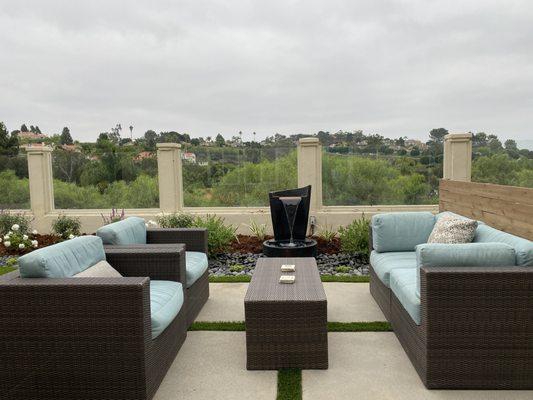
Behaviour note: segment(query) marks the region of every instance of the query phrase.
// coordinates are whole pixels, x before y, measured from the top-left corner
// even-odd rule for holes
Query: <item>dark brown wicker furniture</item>
[[[208,253],[208,233],[206,229],[202,228],[152,228],[147,230],[147,244],[154,248],[171,248],[176,244],[184,244],[187,251],[191,251]],[[207,270],[191,287],[187,288],[185,273],[182,274],[183,280],[181,282],[186,289],[187,305],[187,321],[189,326],[193,323],[209,297],[209,275]],[[129,248],[141,248],[147,245],[139,244],[125,246],[111,245],[105,245],[105,249],[117,249],[122,247]],[[185,255],[179,262],[180,267],[185,271]]]
[[[245,310],[247,353],[247,369],[252,370],[268,370],[284,368],[319,369],[328,369],[327,320],[327,300],[314,258],[260,258],[257,263],[252,279],[245,297]],[[296,264],[296,281],[292,284],[279,283],[281,264]]]
[[[386,317],[390,321],[395,333],[423,382],[427,388],[476,389],[533,389],[533,269],[525,267],[456,267],[420,268],[421,325],[417,325],[394,294],[377,276],[371,265],[370,270],[370,291]]]
[[[111,265],[126,277],[122,278],[107,278],[21,279],[17,271],[0,277],[0,364],[3,372],[0,381],[0,397],[7,399],[71,400],[76,399],[143,400],[152,398],[186,337],[187,329],[185,305],[171,324],[153,341],[151,335],[150,302],[150,279],[180,281],[184,270],[175,270],[180,258],[184,258],[184,247],[151,251],[136,249],[108,250],[106,256]]]

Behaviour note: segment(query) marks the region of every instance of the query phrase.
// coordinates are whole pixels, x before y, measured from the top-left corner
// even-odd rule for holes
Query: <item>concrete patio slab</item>
[[[368,283],[329,283],[323,283],[328,301],[328,321],[337,322],[357,322],[380,321],[386,321],[386,319],[378,306],[370,294]]]
[[[368,283],[329,283],[323,283],[328,301],[328,320],[336,322],[355,322],[382,321],[386,320],[381,311],[370,295]],[[244,321],[244,297],[249,283],[210,283],[210,297],[196,320],[201,321]]]
[[[277,384],[277,371],[247,371],[246,367],[245,332],[189,332],[185,342],[168,372],[153,400],[201,400],[210,399],[243,400],[255,399],[260,400],[272,400],[276,398]]]
[[[422,383],[400,344],[392,332],[360,332],[356,333],[332,333],[328,334],[329,346],[329,370],[303,370],[303,400],[319,399],[352,400],[356,398],[360,400],[442,400],[524,400],[533,398],[533,391],[489,391],[427,390]]]

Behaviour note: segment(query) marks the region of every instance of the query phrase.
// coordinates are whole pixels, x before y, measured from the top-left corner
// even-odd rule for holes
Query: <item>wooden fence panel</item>
[[[451,211],[472,218],[480,220],[497,229],[533,240],[533,189],[529,188],[480,183],[446,180],[442,179],[439,186],[439,211]]]

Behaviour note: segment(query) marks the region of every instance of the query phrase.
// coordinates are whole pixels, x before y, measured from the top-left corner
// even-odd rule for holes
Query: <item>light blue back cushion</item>
[[[58,278],[71,277],[76,274],[83,271],[98,262],[106,259],[101,238],[94,236],[82,236],[59,243],[51,246],[36,250],[23,256],[18,259],[20,274],[22,278]]]
[[[102,238],[104,244],[117,245],[146,244],[146,227],[144,219],[137,217],[130,217],[120,221],[109,224],[98,229],[96,233],[98,236]]]
[[[515,250],[509,245],[502,243],[482,243],[448,244],[432,243],[430,244],[423,244],[416,246],[417,278],[418,276],[417,294],[420,294],[420,267],[456,267],[469,266],[502,267],[515,265]]]
[[[508,244],[514,248],[516,255],[516,260],[515,264],[519,266],[533,266],[533,242],[505,232],[500,231],[487,225],[479,226],[478,227],[475,234],[474,241],[478,243],[497,242]]]
[[[374,249],[379,252],[389,252],[414,251],[415,246],[422,243],[426,243],[433,229],[435,222],[435,216],[429,212],[402,212],[400,213],[395,213],[377,214],[372,217],[372,223],[373,245]]]

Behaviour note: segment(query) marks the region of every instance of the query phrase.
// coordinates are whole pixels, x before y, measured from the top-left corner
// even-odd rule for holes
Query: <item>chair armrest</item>
[[[194,251],[208,253],[208,231],[204,228],[152,228],[147,230],[147,243],[151,244],[160,243],[182,243],[186,245],[186,251]]]
[[[508,346],[512,339],[512,346],[523,346],[524,351],[533,351],[533,291],[533,268],[511,266],[503,267],[420,267],[422,324],[426,325],[428,346],[436,346],[445,342],[449,348],[464,349],[469,347],[485,348],[489,346]]]
[[[185,252],[185,246],[177,244],[173,246],[141,245],[108,245],[104,246],[107,261],[124,276],[135,276],[148,277],[153,280],[167,280],[179,282],[186,285]]]
[[[31,384],[38,374],[58,380],[67,379],[86,378],[92,385],[99,381],[94,374],[95,366],[106,364],[106,379],[123,379],[136,383],[144,372],[146,354],[151,341],[150,303],[149,292],[150,280],[145,277],[133,278],[65,278],[61,279],[43,278],[19,278],[0,282],[0,340],[3,349],[0,353],[0,364],[6,373],[0,386],[3,394],[10,398],[9,392],[21,385]],[[126,366],[127,371],[119,368]]]

